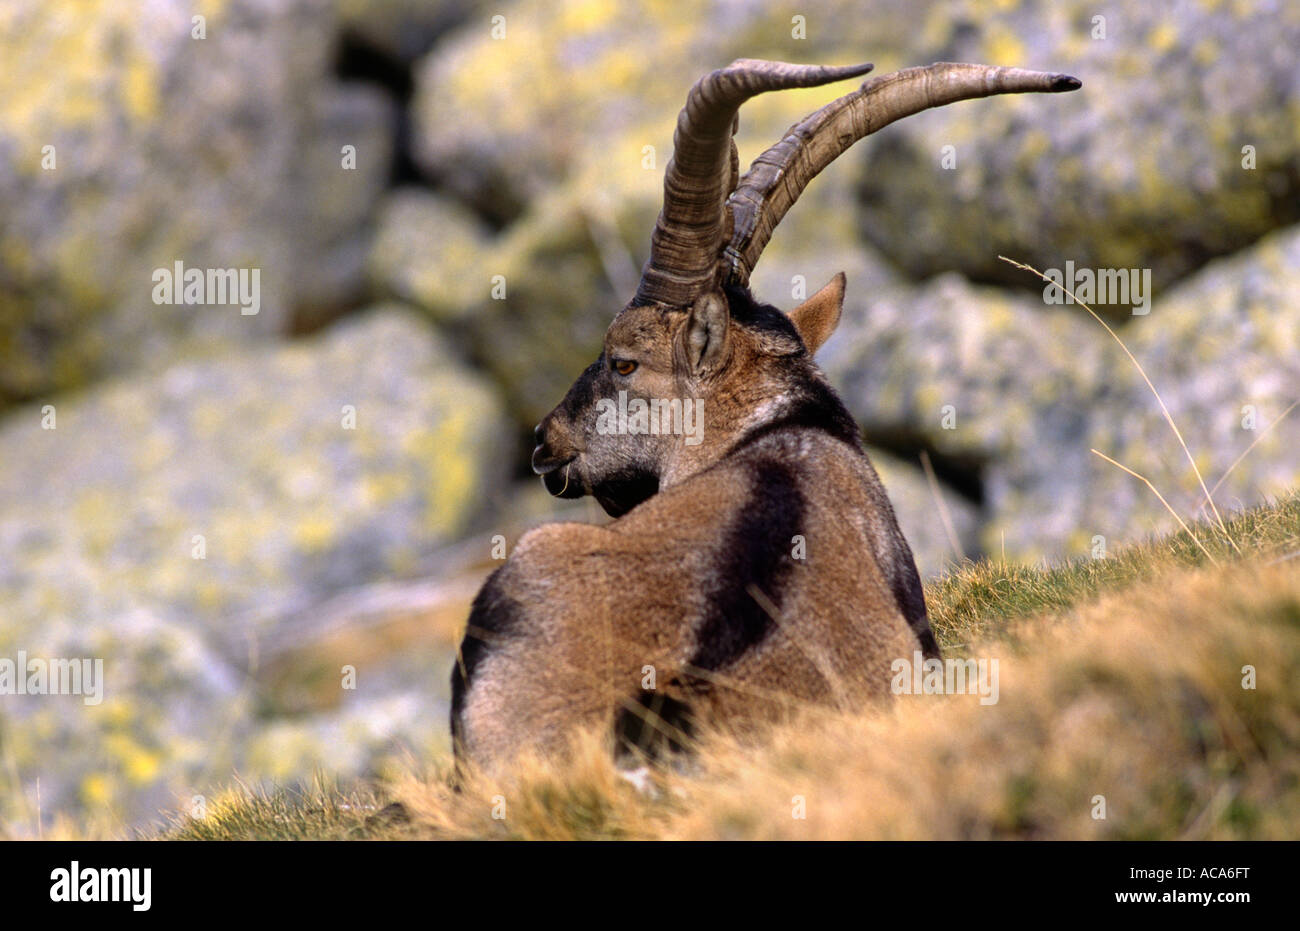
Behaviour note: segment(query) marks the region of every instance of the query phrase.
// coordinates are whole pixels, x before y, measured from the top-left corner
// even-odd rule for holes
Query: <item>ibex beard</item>
[[[601,353],[537,427],[532,463],[551,495],[570,498],[591,494],[614,520],[602,526],[558,522],[528,532],[477,595],[452,674],[452,737],[458,763],[500,773],[522,754],[560,755],[581,731],[601,730],[616,754],[637,760],[688,747],[703,726],[747,732],[807,706],[853,709],[890,698],[893,661],[914,656],[939,657],[913,557],[862,445],[858,426],[812,358],[838,324],[846,287],[843,273],[787,315],[751,296],[748,276],[776,226],[809,181],[854,141],[904,115],[962,99],[1002,93],[1075,90],[1077,78],[1018,69],[943,63],[876,78],[804,119],[740,176],[732,136],[740,103],[762,91],[822,84],[863,74],[871,65],[836,68],[741,60],[696,82],[679,119],[661,213],[638,291],[609,327]],[[698,403],[700,434],[600,429],[601,419],[624,396],[627,403],[686,397]]]

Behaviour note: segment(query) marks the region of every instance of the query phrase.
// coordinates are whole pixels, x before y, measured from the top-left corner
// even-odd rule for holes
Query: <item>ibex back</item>
[[[871,65],[838,68],[740,60],[697,81],[678,119],[662,209],[637,293],[609,326],[602,353],[537,427],[532,463],[550,493],[568,498],[591,494],[615,520],[605,525],[550,524],[527,533],[477,595],[452,676],[452,735],[458,761],[499,772],[524,750],[555,755],[582,728],[604,729],[614,750],[653,753],[685,745],[702,724],[744,730],[807,704],[853,708],[888,696],[893,660],[938,656],[913,558],[850,414],[812,359],[838,323],[846,284],[842,274],[788,315],[751,297],[747,278],[776,226],[811,179],[858,139],[900,117],[957,100],[1002,93],[1067,91],[1081,86],[1072,76],[947,62],[876,78],[797,123],[740,177],[733,138],[739,105],[762,91],[818,85],[866,73]]]

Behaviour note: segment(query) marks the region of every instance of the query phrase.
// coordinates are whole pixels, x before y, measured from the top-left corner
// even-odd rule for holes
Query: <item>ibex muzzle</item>
[[[498,771],[523,751],[558,754],[581,728],[604,728],[616,750],[654,752],[684,745],[702,723],[743,730],[809,704],[853,708],[888,696],[893,660],[939,656],[914,562],[883,488],[863,449],[857,425],[812,359],[838,323],[846,284],[842,274],[788,315],[751,297],[748,276],[778,223],[811,179],[855,141],[898,118],[957,100],[1003,93],[1068,91],[1081,85],[1070,76],[947,62],[876,78],[803,119],[740,176],[733,137],[739,105],[763,91],[818,85],[867,73],[871,65],[838,68],[740,60],[697,81],[679,117],[661,212],[637,294],[609,325],[602,352],[538,426],[532,465],[553,496],[593,496],[615,520],[603,526],[554,523],[529,532],[482,588],[473,606],[452,678],[452,735],[458,761]]]

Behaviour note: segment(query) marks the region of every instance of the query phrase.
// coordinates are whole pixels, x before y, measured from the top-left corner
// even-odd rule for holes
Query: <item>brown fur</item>
[[[454,677],[453,730],[458,758],[497,771],[525,749],[559,754],[578,728],[606,727],[612,736],[633,732],[641,749],[677,743],[702,723],[745,729],[807,702],[852,707],[889,695],[890,663],[920,650],[937,656],[911,554],[851,419],[810,358],[837,323],[845,286],[842,274],[786,318],[740,291],[710,293],[685,312],[630,306],[609,326],[603,354],[539,426],[534,463],[552,494],[593,493],[617,519],[606,525],[552,524],[528,533],[478,596]],[[691,447],[682,436],[599,436],[593,428],[595,402],[620,390],[641,398],[703,398],[703,442]],[[619,486],[628,473],[656,480],[655,490]],[[618,359],[638,365],[626,378],[610,371]],[[651,667],[655,689],[642,688]]]

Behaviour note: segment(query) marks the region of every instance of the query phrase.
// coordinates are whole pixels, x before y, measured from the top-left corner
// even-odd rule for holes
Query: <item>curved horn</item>
[[[907,69],[868,80],[857,91],[832,102],[791,127],[784,138],[756,158],[728,200],[733,232],[726,254],[731,282],[745,284],[777,225],[810,182],[822,170],[858,140],[899,119],[927,109],[962,100],[1006,93],[1073,91],[1082,86],[1073,76],[1006,67],[941,62],[928,66]]]
[[[738,173],[733,138],[739,106],[746,100],[765,91],[820,85],[865,74],[872,64],[841,67],[799,65],[742,58],[701,78],[692,88],[679,115],[674,137],[674,153],[665,173],[663,206],[652,237],[650,253],[634,300],[636,304],[688,305],[717,279],[720,253],[730,235],[725,200],[736,187]]]

